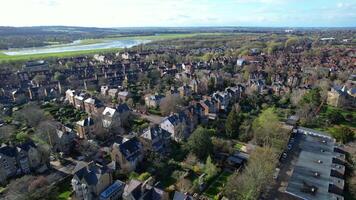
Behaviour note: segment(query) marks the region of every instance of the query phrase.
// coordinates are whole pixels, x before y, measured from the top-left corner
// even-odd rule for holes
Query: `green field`
[[[21,61],[37,59],[56,58],[70,57],[75,56],[88,55],[92,55],[98,53],[103,53],[116,52],[120,50],[120,48],[113,48],[111,49],[97,49],[93,50],[75,51],[68,52],[48,53],[39,54],[25,55],[12,55],[14,56],[7,55],[0,51],[0,63],[4,62],[15,61]],[[148,40],[154,41],[163,40],[186,38],[198,36],[221,35],[223,33],[191,33],[189,34],[165,34],[145,36],[133,36],[121,37],[117,36],[108,38],[94,39],[86,39],[81,41],[80,45],[92,44],[111,41],[116,40],[125,40],[129,39]],[[69,46],[73,44],[62,44],[61,46]]]

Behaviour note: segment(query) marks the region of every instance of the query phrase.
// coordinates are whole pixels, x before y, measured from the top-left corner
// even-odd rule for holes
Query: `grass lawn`
[[[233,175],[232,174],[232,173],[225,171],[223,171],[213,182],[207,189],[203,194],[208,197],[212,199],[220,192],[222,191],[224,185],[227,181],[229,176]]]
[[[244,146],[245,145],[241,143],[237,143],[237,145],[236,143],[234,147],[235,149],[240,151]]]
[[[330,134],[335,131],[336,128],[340,126],[344,126],[349,128],[352,130],[356,131],[356,112],[355,112],[351,110],[343,109],[330,106],[326,106],[318,116],[317,119],[316,123],[307,126],[308,128],[312,128],[327,133],[325,134]],[[329,120],[329,116],[333,114],[334,113],[338,113],[342,115],[344,119],[338,122],[334,123],[327,123]]]
[[[1,187],[0,188],[0,194],[4,192],[6,189],[7,188]]]
[[[62,184],[58,185],[59,191],[58,190],[58,195],[56,200],[66,200],[71,196],[72,190],[71,184],[67,181],[66,181]]]

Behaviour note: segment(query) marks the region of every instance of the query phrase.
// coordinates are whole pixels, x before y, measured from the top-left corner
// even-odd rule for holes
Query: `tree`
[[[340,126],[340,127],[335,128],[335,130],[331,132],[332,135],[336,140],[341,142],[345,144],[353,140],[355,135],[354,131],[349,128],[344,126]]]
[[[177,112],[179,108],[179,106],[182,102],[182,100],[179,96],[173,95],[167,95],[166,97],[161,100],[160,104],[160,108],[162,115],[169,115],[170,113]]]
[[[37,84],[41,84],[45,82],[47,78],[46,77],[45,75],[36,75],[33,79]]]
[[[226,135],[231,138],[236,138],[238,135],[239,131],[239,127],[241,123],[241,115],[238,114],[236,110],[236,109],[233,108],[230,112],[227,118],[225,125]]]
[[[326,113],[327,118],[330,122],[330,123],[334,124],[338,124],[344,121],[345,119],[341,113],[337,111],[333,110],[331,111]]]
[[[286,139],[287,135],[283,130],[281,124],[277,115],[275,112],[275,109],[271,107],[266,109],[253,121],[252,128],[254,135],[255,140],[258,145],[265,146],[273,147],[277,149],[282,149],[284,146],[284,142]]]
[[[213,149],[213,146],[211,138],[212,131],[208,129],[199,126],[191,135],[188,139],[187,143],[185,144],[186,149],[194,154],[201,160],[205,160],[208,155],[210,155]]]
[[[242,173],[234,173],[228,180],[224,189],[224,193],[228,199],[235,200],[243,199],[246,200],[257,200],[262,192],[269,185],[272,180],[273,173],[277,162],[277,157],[272,148],[258,147],[251,155],[249,159],[248,164],[244,171]]]
[[[15,118],[17,121],[21,121],[26,123],[32,127],[36,127],[41,122],[45,120],[46,118],[45,114],[37,105],[29,104],[24,107],[24,108],[20,110],[15,113]]]
[[[207,175],[207,178],[208,180],[213,177],[217,174],[219,170],[214,164],[212,161],[211,157],[209,155],[208,157],[205,164],[204,171]]]
[[[57,71],[58,72],[55,72],[54,76],[54,80],[62,82],[63,81],[64,81],[66,77],[61,73]]]
[[[309,104],[316,106],[319,106],[321,103],[321,98],[320,89],[316,88],[312,89],[305,94],[304,95],[301,100],[300,104],[302,105]]]

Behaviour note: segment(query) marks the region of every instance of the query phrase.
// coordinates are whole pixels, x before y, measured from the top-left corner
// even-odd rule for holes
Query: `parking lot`
[[[275,182],[270,186],[269,191],[267,196],[261,198],[261,199],[270,200],[296,200],[298,199],[294,197],[285,193],[285,191],[287,187],[289,179],[292,175],[294,166],[298,158],[299,152],[300,154],[299,145],[301,137],[301,134],[296,133],[292,133],[286,149],[285,150],[282,154],[280,160],[278,168],[280,169],[278,175],[273,178],[275,178]]]

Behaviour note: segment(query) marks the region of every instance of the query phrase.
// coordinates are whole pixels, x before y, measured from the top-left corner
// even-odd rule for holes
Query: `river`
[[[122,48],[128,48],[142,44],[144,44],[150,42],[150,40],[128,39],[122,39],[120,40],[112,40],[100,42],[92,44],[81,44],[81,40],[74,41],[73,43],[61,45],[53,45],[42,47],[29,48],[17,49],[11,49],[7,51],[4,51],[3,53],[10,56],[21,55],[32,55],[36,54],[55,53],[68,52],[75,51],[94,50],[99,49]]]

